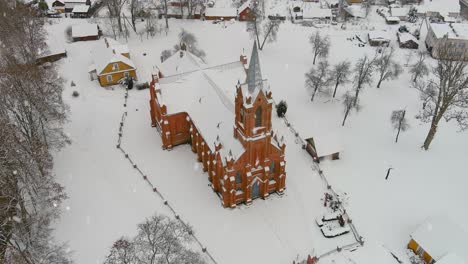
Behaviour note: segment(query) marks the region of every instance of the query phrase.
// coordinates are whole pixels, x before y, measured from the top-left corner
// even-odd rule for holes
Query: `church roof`
[[[159,80],[159,87],[161,92],[157,93],[158,101],[162,104],[166,105],[168,114],[172,114],[181,112],[185,112],[189,115],[197,129],[208,145],[211,151],[215,151],[215,142],[219,141],[222,146],[220,153],[224,163],[224,157],[229,158],[230,155],[235,159],[239,158],[245,150],[241,143],[233,137],[233,127],[235,123],[235,109],[234,104],[237,80],[246,80],[245,71],[243,65],[240,61],[236,61],[220,65],[210,66],[200,60],[199,58],[187,51],[181,51],[176,53],[165,61],[159,67],[164,77]]]
[[[248,90],[250,94],[254,94],[256,89],[257,89],[261,88],[263,80],[262,79],[259,57],[258,53],[257,44],[255,40],[251,56],[248,70],[247,74],[247,78],[246,82],[248,86]]]

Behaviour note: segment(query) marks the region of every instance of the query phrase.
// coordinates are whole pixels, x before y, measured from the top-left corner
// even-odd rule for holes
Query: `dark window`
[[[256,111],[255,118],[255,127],[259,127],[262,126],[262,108],[260,107],[258,107]]]
[[[242,181],[242,177],[241,172],[237,172],[236,177],[236,184],[241,184]]]
[[[241,118],[240,122],[244,124],[244,111],[241,107],[240,112],[240,120]]]
[[[269,169],[270,171],[270,173],[274,173],[275,171],[275,161],[271,161]]]

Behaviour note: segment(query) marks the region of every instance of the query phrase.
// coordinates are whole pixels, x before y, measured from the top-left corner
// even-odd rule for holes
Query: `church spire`
[[[256,89],[260,89],[262,84],[262,77],[261,73],[259,57],[258,53],[257,44],[255,40],[252,52],[248,69],[247,74],[247,79],[248,89],[249,93],[253,94],[254,93]]]

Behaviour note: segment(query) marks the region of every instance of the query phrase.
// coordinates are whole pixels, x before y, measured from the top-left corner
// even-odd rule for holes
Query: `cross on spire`
[[[259,57],[258,53],[257,44],[255,40],[249,64],[249,67],[247,73],[247,79],[248,89],[249,93],[253,94],[254,93],[256,89],[260,89],[262,84],[262,77],[261,73]]]

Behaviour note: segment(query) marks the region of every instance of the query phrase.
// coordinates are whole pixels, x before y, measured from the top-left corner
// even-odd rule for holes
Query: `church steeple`
[[[248,90],[250,94],[255,94],[253,93],[257,90],[255,89],[261,89],[262,83],[262,77],[261,73],[259,57],[258,53],[257,44],[255,40],[252,52],[248,69],[247,74],[247,79],[246,81],[248,85]]]

